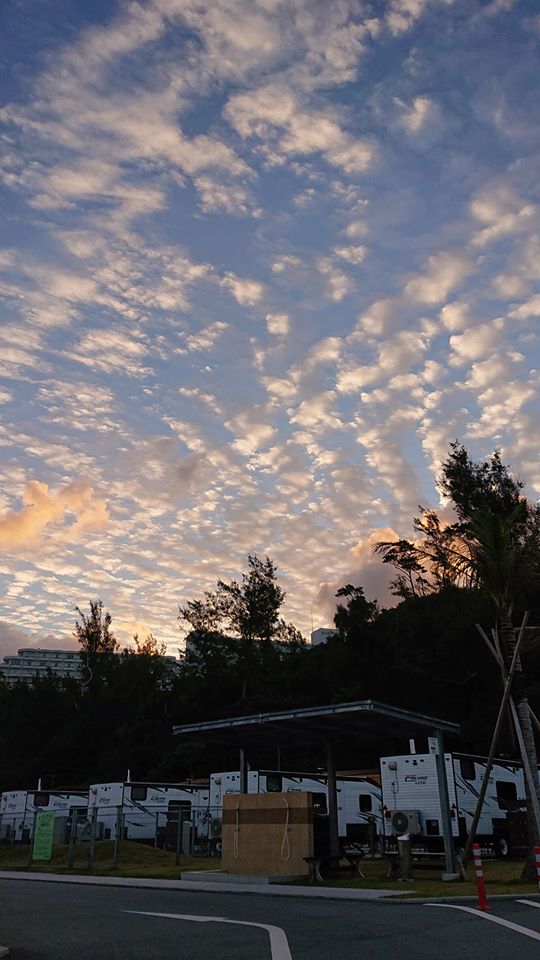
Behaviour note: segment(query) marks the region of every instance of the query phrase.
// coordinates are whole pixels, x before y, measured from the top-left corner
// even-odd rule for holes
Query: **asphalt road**
[[[517,929],[486,919],[485,915],[440,906],[406,905],[257,896],[91,886],[0,879],[0,944],[11,947],[11,960],[201,960],[359,960],[483,960],[510,960],[517,955],[522,960],[537,960],[540,948],[540,908],[515,901],[496,901],[490,917],[517,925]],[[185,917],[212,918],[203,921]]]

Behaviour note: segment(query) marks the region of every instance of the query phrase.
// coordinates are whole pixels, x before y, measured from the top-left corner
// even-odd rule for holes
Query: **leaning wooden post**
[[[512,697],[510,697],[510,704],[514,726],[520,749],[526,781],[529,789],[531,806],[536,824],[537,833],[540,837],[540,806],[534,780],[533,774],[526,749],[522,730],[516,708]]]
[[[485,796],[501,730],[503,725],[506,710],[509,700],[513,678],[517,662],[527,616],[526,614],[517,639],[510,668],[505,682],[503,694],[497,718],[480,790],[474,814],[462,859],[465,867],[467,866],[484,802]]]

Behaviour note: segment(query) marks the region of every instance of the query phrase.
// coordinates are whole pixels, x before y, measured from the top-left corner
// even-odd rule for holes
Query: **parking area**
[[[540,901],[526,899],[495,901],[491,914],[479,914],[471,904],[415,904],[302,899],[273,896],[258,896],[79,885],[10,880],[0,880],[0,941],[11,948],[11,960],[71,960],[74,955],[83,960],[225,960],[328,960],[337,956],[342,960],[396,960],[447,960],[509,959],[519,953],[520,960],[537,960],[540,937]]]

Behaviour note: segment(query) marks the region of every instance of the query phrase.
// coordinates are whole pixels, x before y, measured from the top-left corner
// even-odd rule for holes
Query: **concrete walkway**
[[[317,885],[296,885],[260,883],[205,881],[189,881],[161,879],[70,875],[15,871],[0,871],[0,879],[74,884],[116,887],[125,887],[212,893],[224,893],[327,900],[367,902],[383,901],[399,905],[426,903],[456,902],[476,904],[477,896],[453,894],[447,896],[415,897],[416,890],[407,888],[406,897],[399,891],[326,887]],[[517,900],[523,893],[489,895],[489,900]],[[528,893],[526,897],[530,900],[540,900],[540,894]],[[0,951],[0,959],[4,956]]]
[[[0,871],[0,879],[19,880],[119,887],[117,886],[186,891],[199,891],[221,893],[234,893],[288,897],[364,901],[374,901],[396,896],[393,891],[344,888],[334,888],[311,885],[300,886],[284,884],[219,882],[215,881],[208,882],[200,880],[193,881],[141,878],[87,876],[16,871]]]

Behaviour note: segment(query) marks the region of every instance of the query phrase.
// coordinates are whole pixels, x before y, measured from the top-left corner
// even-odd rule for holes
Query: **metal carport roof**
[[[283,710],[175,726],[172,733],[188,739],[216,740],[237,745],[240,749],[240,770],[241,792],[248,793],[246,748],[278,743],[281,737],[286,738],[288,743],[314,742],[326,744],[327,761],[330,853],[335,860],[339,860],[339,847],[336,774],[334,759],[334,744],[337,739],[356,738],[370,731],[405,735],[422,731],[434,735],[438,780],[441,793],[441,815],[448,875],[452,873],[454,860],[443,739],[443,733],[460,734],[460,725],[372,700],[365,700],[345,703]]]
[[[317,742],[347,738],[356,738],[367,732],[408,734],[435,731],[443,733],[460,734],[460,724],[436,718],[372,700],[353,702],[275,711],[174,726],[173,733],[189,739],[216,740],[245,747],[275,743],[281,733],[299,742]]]

